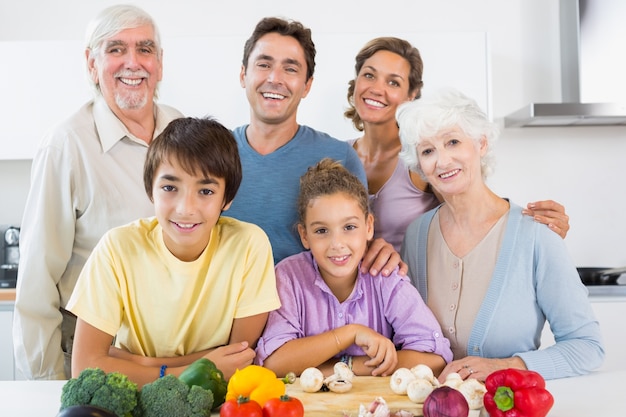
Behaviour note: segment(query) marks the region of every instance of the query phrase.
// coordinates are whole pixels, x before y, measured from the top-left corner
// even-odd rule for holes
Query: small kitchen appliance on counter
[[[16,288],[18,266],[19,262],[19,240],[20,228],[15,226],[0,225],[0,288]]]
[[[626,296],[626,266],[614,268],[606,267],[578,267],[577,270],[583,283],[587,288],[590,295],[613,295]]]

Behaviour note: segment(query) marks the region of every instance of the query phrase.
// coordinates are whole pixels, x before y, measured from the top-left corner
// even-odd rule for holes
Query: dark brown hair
[[[307,171],[300,179],[300,191],[297,203],[299,221],[303,226],[305,223],[306,211],[311,200],[322,196],[331,195],[337,193],[343,193],[353,198],[358,202],[366,217],[369,213],[369,200],[368,193],[365,187],[357,177],[349,171],[340,163],[329,158],[324,158],[314,166],[310,167]]]
[[[316,50],[311,35],[311,30],[303,26],[300,22],[273,17],[267,17],[259,21],[249,39],[245,43],[242,63],[246,72],[248,67],[248,61],[251,53],[259,39],[265,35],[271,33],[277,33],[283,36],[290,36],[297,40],[303,49],[307,67],[307,74],[306,79],[307,81],[314,75]]]
[[[423,62],[419,51],[407,41],[396,37],[379,37],[368,42],[357,54],[355,60],[355,75],[357,77],[366,60],[370,58],[376,53],[380,51],[388,51],[396,54],[407,60],[410,66],[409,79],[409,94],[415,93],[415,99],[420,98],[423,85],[422,77],[423,75]],[[364,131],[363,123],[354,106],[353,102],[353,98],[355,86],[355,79],[349,81],[349,86],[347,96],[349,105],[347,109],[344,113],[345,117],[352,120],[354,127],[360,131]]]
[[[231,131],[212,118],[196,118],[188,117],[173,120],[152,142],[148,149],[147,155],[144,167],[144,186],[149,198],[153,199],[152,190],[155,173],[164,161],[176,161],[189,175],[194,175],[199,171],[205,176],[216,176],[225,180],[225,187],[224,204],[227,204],[234,199],[242,179],[242,169],[237,144]]]

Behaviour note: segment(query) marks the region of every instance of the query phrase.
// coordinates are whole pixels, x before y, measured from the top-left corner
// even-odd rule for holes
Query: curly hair
[[[311,201],[319,197],[338,193],[342,193],[353,198],[357,201],[359,205],[366,217],[370,213],[368,192],[365,187],[358,178],[349,171],[340,163],[329,158],[324,158],[314,166],[310,167],[305,174],[300,177],[300,191],[297,203],[297,207],[299,218],[299,222],[304,225],[306,216],[307,209]]]

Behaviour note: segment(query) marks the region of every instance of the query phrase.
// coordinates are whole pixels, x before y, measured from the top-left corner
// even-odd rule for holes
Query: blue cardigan
[[[600,366],[604,358],[600,329],[588,299],[588,291],[582,283],[562,238],[542,224],[537,223],[529,216],[522,215],[521,207],[511,203],[509,216],[504,237],[490,283],[473,325],[468,343],[467,355],[489,358],[504,358],[518,355],[529,369],[537,371],[546,379],[558,378],[584,374]],[[407,229],[402,250],[402,259],[408,263],[411,280],[427,303],[428,296],[426,275],[427,267],[427,243],[429,226],[438,207],[417,218]],[[541,335],[546,319],[557,342],[553,345],[539,350]]]

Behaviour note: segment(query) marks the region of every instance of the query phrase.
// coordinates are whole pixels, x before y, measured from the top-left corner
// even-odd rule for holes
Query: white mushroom
[[[442,385],[444,386],[448,386],[452,388],[457,389],[463,381],[463,380],[459,373],[453,372],[449,374],[448,374],[445,380]]]
[[[311,367],[306,369],[301,373],[300,378],[300,384],[303,390],[310,393],[319,391],[322,387],[324,382],[324,377],[322,372],[318,369],[314,367]]]
[[[327,386],[330,391],[338,393],[344,393],[350,391],[352,387],[352,382],[354,375],[353,371],[349,367],[348,365],[342,362],[339,362],[334,365],[334,374],[324,379],[323,384]]]
[[[419,364],[414,367],[410,369],[418,379],[424,379],[431,382],[432,385],[438,386],[439,384],[437,379],[436,379],[432,370],[429,366],[423,364]]]
[[[423,404],[428,396],[435,388],[427,379],[420,378],[414,380],[410,382],[407,387],[407,394],[409,399],[414,403]]]
[[[340,379],[338,375],[334,374],[325,380],[325,384],[330,391],[337,393],[346,393],[352,389],[352,382],[347,380]]]
[[[473,378],[471,378],[462,382],[457,389],[463,394],[467,401],[470,409],[475,410],[481,409],[483,406],[483,397],[487,390],[483,383]]]
[[[354,377],[354,373],[349,367],[348,365],[342,362],[338,362],[333,366],[334,373],[323,380],[323,385],[325,385],[330,391],[338,393],[344,393],[350,391],[352,387],[352,381]]]
[[[406,395],[407,391],[407,387],[410,382],[416,379],[415,375],[410,369],[406,368],[398,368],[394,372],[390,378],[390,387],[392,391],[396,394],[401,395]]]
[[[353,372],[346,363],[342,362],[337,362],[334,366],[334,374],[339,376],[338,380],[339,379],[347,381],[352,382],[352,381],[354,377],[354,373]]]

